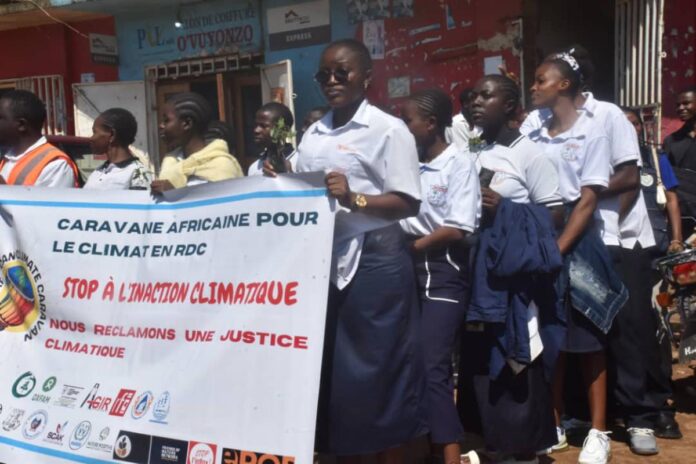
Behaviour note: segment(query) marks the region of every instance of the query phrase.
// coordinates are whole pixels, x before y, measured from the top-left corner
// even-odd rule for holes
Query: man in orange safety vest
[[[6,151],[0,162],[0,184],[54,187],[78,187],[79,169],[69,156],[54,146],[48,143],[42,132],[46,116],[46,110],[42,101],[33,93],[23,90],[12,90],[0,96],[0,146]]]

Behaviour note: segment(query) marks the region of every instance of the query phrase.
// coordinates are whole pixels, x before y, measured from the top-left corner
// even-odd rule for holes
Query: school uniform
[[[529,132],[529,137],[538,143],[545,156],[554,162],[559,174],[561,196],[569,214],[576,202],[580,199],[582,187],[595,186],[608,188],[611,171],[610,162],[611,151],[609,139],[603,132],[597,130],[592,120],[581,116],[570,129],[563,133],[551,136],[548,131],[552,116],[544,119],[539,127]],[[585,353],[603,350],[606,345],[606,335],[586,317],[566,303],[568,327],[564,351],[576,353]],[[583,234],[599,234],[591,225]],[[601,219],[597,209],[594,216],[596,221]]]
[[[404,237],[398,222],[340,208],[336,215],[332,266],[317,424],[317,450],[338,455],[370,454],[396,446],[427,433],[424,393],[424,374],[420,349],[418,304],[414,273]],[[350,121],[341,127],[333,128],[333,110],[311,126],[304,135],[298,150],[297,171],[341,172],[346,176],[352,191],[369,195],[397,192],[417,200],[421,199],[417,153],[414,139],[403,122],[363,101]]]
[[[641,189],[643,193],[656,245],[653,255],[653,259],[663,257],[667,252],[671,239],[670,230],[665,205],[659,205],[657,197],[658,183],[660,179],[665,190],[676,193],[679,183],[666,154],[658,154],[656,166],[651,149],[647,146],[641,145],[640,149],[643,166],[641,170]],[[656,284],[661,280],[660,273],[654,270],[652,282]],[[658,171],[661,176],[658,180]]]
[[[103,164],[90,174],[83,188],[85,189],[108,190],[148,190],[153,179],[152,173],[136,158],[132,158],[119,163],[112,163],[108,161]]]
[[[452,125],[445,130],[445,138],[447,142],[453,144],[462,151],[469,151],[469,144],[472,139],[478,139],[481,135],[482,132],[480,128],[476,126],[471,127],[463,114],[459,113],[452,118]]]
[[[263,175],[263,165],[267,157],[267,150],[263,150],[265,151],[260,155],[258,160],[253,163],[249,166],[247,175],[252,176]],[[291,145],[287,145],[283,150],[285,155],[285,159],[289,162],[293,171],[297,170],[296,169],[297,163],[297,152]]]
[[[596,226],[607,248],[615,270],[628,290],[628,302],[617,314],[605,342],[608,352],[609,393],[621,407],[627,427],[652,428],[659,412],[671,394],[671,388],[661,366],[659,344],[656,336],[658,323],[651,305],[652,297],[650,251],[656,244],[642,190],[640,190],[637,200],[621,222],[619,218],[619,196],[600,200],[597,208],[598,218]],[[585,93],[585,104],[580,108],[581,116],[575,126],[586,127],[587,135],[600,134],[607,139],[605,146],[609,153],[604,162],[611,168],[611,175],[620,164],[635,162],[638,166],[642,165],[636,132],[621,109],[611,103],[596,100],[591,93]],[[601,150],[595,150],[594,158]]]
[[[556,440],[550,381],[545,377],[544,364],[541,355],[544,349],[540,334],[540,321],[536,304],[532,299],[527,306],[527,322],[529,337],[530,364],[523,366],[512,363],[505,365],[500,373],[492,373],[490,361],[496,350],[498,341],[490,325],[468,325],[462,335],[459,398],[458,409],[465,430],[469,432],[482,433],[487,446],[502,453],[518,453],[531,452],[552,445]],[[495,143],[471,153],[478,169],[485,168],[494,172],[489,188],[514,203],[552,206],[561,205],[558,174],[554,166],[543,154],[540,148],[525,136],[521,136],[507,147]]]
[[[659,342],[657,338],[658,322],[652,307],[651,264],[651,253],[656,244],[642,190],[637,200],[620,223],[618,215],[618,197],[605,200],[598,205],[603,221],[603,239],[608,248],[616,270],[629,291],[629,301],[618,313],[608,337],[608,352],[609,394],[618,404],[628,427],[653,428],[659,413],[671,395],[670,379],[666,376],[661,361]],[[642,165],[637,136],[634,129],[620,109],[609,103],[590,100],[585,104],[590,116],[601,117],[603,113],[613,114],[613,124],[604,126],[612,143],[612,168],[629,160]],[[618,234],[613,233],[618,227]]]
[[[670,381],[662,367],[659,343],[657,337],[658,323],[652,304],[652,287],[650,278],[652,250],[656,244],[643,193],[641,188],[638,198],[623,220],[619,222],[618,207],[618,196],[600,202],[598,207],[603,220],[602,238],[607,246],[617,272],[628,289],[629,301],[618,313],[608,337],[608,355],[609,395],[619,406],[627,427],[653,428],[658,415],[671,395]],[[642,163],[636,132],[623,113],[616,105],[596,100],[589,95],[583,107],[587,116],[602,123],[611,143],[611,161],[612,169],[625,162],[634,162],[640,167]]]
[[[469,290],[468,250],[461,244],[453,244],[445,248],[433,250],[413,256],[421,304],[421,328],[427,379],[427,392],[428,418],[432,443],[452,443],[461,439],[463,432],[453,397],[452,369],[451,358],[455,342],[464,317]],[[401,227],[413,240],[430,234],[441,227],[452,227],[472,234],[476,230],[481,212],[480,188],[476,168],[470,157],[454,145],[450,146],[431,162],[420,164],[421,191],[423,198],[418,216],[401,220]]]

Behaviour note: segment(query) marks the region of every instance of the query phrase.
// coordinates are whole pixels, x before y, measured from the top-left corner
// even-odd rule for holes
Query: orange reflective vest
[[[73,171],[74,179],[74,187],[79,187],[79,172],[77,167],[73,160],[66,154],[51,144],[45,143],[36,148],[22,157],[15,165],[6,180],[6,183],[10,185],[18,185],[31,186],[35,184],[44,168],[51,162],[61,159],[65,160],[69,165]],[[7,160],[3,159],[0,162],[0,171],[2,170]]]

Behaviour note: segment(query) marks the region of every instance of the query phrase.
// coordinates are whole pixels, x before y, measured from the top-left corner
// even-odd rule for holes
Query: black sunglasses
[[[351,71],[341,68],[333,70],[323,69],[318,71],[314,76],[314,78],[318,83],[322,85],[326,85],[330,81],[332,76],[337,83],[341,84],[345,84],[348,80],[349,75]]]

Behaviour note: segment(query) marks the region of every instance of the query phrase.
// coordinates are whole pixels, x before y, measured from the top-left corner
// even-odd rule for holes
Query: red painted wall
[[[472,86],[483,74],[484,68],[483,61],[486,56],[502,55],[508,69],[520,76],[520,61],[518,53],[513,50],[513,39],[517,34],[510,22],[522,16],[522,0],[415,0],[414,17],[385,19],[385,59],[373,61],[375,76],[369,94],[370,100],[396,114],[402,98],[390,98],[388,90],[389,79],[408,76],[410,80],[410,91],[437,86],[449,93],[457,103],[458,95],[463,88]],[[415,29],[435,24],[438,28],[426,32],[414,33]],[[449,6],[451,18],[449,30],[445,6]],[[358,40],[363,38],[362,24],[356,31]],[[424,44],[420,43],[425,39],[436,39]],[[454,109],[458,112],[458,102]]]
[[[696,20],[696,2],[692,0],[670,0],[665,3],[663,49],[666,55],[663,61],[663,137],[678,129],[682,124],[676,116],[676,97],[679,91],[690,85],[696,85]]]
[[[80,82],[82,73],[94,73],[96,82],[118,81],[118,67],[93,64],[91,58],[88,39],[59,24],[53,24],[38,27],[18,29],[0,32],[0,47],[3,63],[0,67],[0,79],[5,79],[49,75],[60,75],[64,78],[66,102],[66,114],[68,122],[68,134],[74,134],[72,84]],[[94,33],[115,35],[115,26],[112,18],[73,23],[73,27],[85,34]]]
[[[0,68],[0,79],[32,76],[50,74],[58,74],[65,75],[67,71],[67,64],[65,58],[66,35],[64,26],[56,24],[33,28],[18,29],[0,32],[0,49],[2,50],[3,64]]]
[[[70,77],[72,82],[79,84],[82,73],[94,73],[96,82],[109,82],[118,80],[118,66],[101,65],[92,63],[88,39],[68,30],[67,35],[68,39],[67,43],[66,58],[69,64]],[[72,25],[85,34],[94,33],[109,35],[116,35],[115,25],[113,18],[80,22]]]

